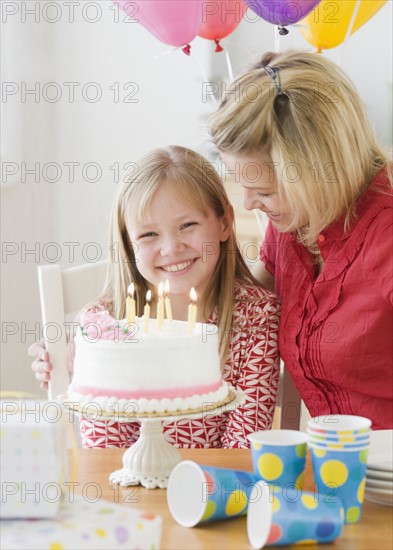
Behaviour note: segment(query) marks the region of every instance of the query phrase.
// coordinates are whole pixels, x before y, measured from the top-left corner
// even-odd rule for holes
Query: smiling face
[[[201,211],[183,199],[174,191],[170,185],[164,183],[159,186],[152,197],[141,219],[137,219],[130,208],[127,226],[135,252],[136,265],[139,272],[149,283],[153,290],[158,287],[159,283],[169,280],[171,294],[178,295],[184,294],[188,302],[191,287],[195,288],[199,298],[203,298],[205,290],[212,276],[220,254],[220,242],[227,241],[229,234],[228,226],[225,217],[219,219],[211,208],[206,208],[206,214]]]
[[[279,197],[277,184],[273,164],[270,157],[241,155],[233,155],[226,153],[222,153],[221,156],[226,166],[228,173],[235,174],[236,182],[240,182],[244,192],[244,206],[246,210],[261,210],[270,218],[277,230],[284,231],[291,220],[288,206],[284,200]]]

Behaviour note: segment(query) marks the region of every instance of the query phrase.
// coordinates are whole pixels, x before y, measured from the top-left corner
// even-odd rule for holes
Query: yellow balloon
[[[388,0],[322,0],[318,6],[300,22],[300,29],[302,34],[306,40],[320,51],[338,46],[345,40],[352,17],[356,7],[358,10],[352,26],[351,34],[355,32],[380,10]]]

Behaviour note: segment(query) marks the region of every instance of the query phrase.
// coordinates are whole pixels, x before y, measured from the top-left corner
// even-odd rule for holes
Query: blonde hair
[[[131,173],[126,176],[117,193],[112,210],[109,244],[110,255],[106,283],[103,299],[113,299],[113,314],[117,319],[125,318],[125,300],[129,284],[134,281],[137,315],[142,316],[148,283],[138,271],[134,250],[127,228],[127,219],[130,214],[138,219],[143,217],[154,194],[161,185],[168,185],[186,202],[207,214],[207,208],[211,208],[218,218],[226,216],[230,230],[228,239],[220,244],[220,254],[212,277],[203,298],[203,309],[204,317],[211,312],[206,312],[206,305],[218,306],[218,320],[221,363],[225,365],[229,343],[228,335],[232,332],[235,285],[235,278],[257,284],[249,271],[236,244],[233,216],[233,210],[221,180],[213,166],[199,154],[191,150],[177,146],[171,146],[164,149],[154,150],[137,163],[138,167],[137,174]]]
[[[213,140],[220,151],[233,154],[268,155],[274,164],[279,196],[286,199],[293,221],[284,230],[289,231],[298,231],[299,240],[310,246],[315,242],[319,233],[339,217],[345,216],[345,229],[348,229],[356,201],[367,188],[380,170],[385,168],[391,183],[392,177],[391,158],[378,143],[360,98],[350,80],[339,67],[319,54],[296,51],[276,54],[267,53],[257,65],[232,83],[219,108],[211,119],[211,132]],[[265,65],[277,70],[275,81],[264,69]]]

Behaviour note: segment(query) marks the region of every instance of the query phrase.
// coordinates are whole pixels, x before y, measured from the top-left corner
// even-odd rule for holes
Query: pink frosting
[[[110,340],[123,341],[130,338],[130,332],[124,332],[119,326],[119,322],[110,315],[108,311],[104,310],[100,310],[95,312],[89,311],[82,314],[80,323],[84,336],[92,341],[96,341],[101,339],[106,340]]]
[[[119,399],[125,399],[127,400],[144,398],[149,399],[161,399],[166,398],[173,399],[177,397],[183,398],[195,395],[203,395],[218,390],[222,383],[222,380],[211,384],[201,385],[185,388],[168,388],[155,390],[146,388],[139,390],[106,389],[94,387],[93,385],[88,386],[84,385],[78,385],[72,384],[72,390],[83,395],[91,395],[97,397],[113,397]]]

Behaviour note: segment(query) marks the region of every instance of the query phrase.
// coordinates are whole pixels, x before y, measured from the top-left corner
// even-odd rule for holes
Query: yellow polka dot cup
[[[347,446],[357,446],[367,444],[370,442],[370,438],[371,430],[366,434],[362,434],[361,436],[347,435],[327,436],[315,433],[308,429],[307,428],[307,432],[309,436],[309,441],[315,442],[320,444],[324,446],[336,446],[340,444]]]
[[[344,509],[345,517],[345,523],[356,523],[360,521],[366,480],[366,471],[368,447],[358,448],[355,450],[345,449],[337,450],[321,448],[310,444],[310,448],[315,484],[320,498],[328,502],[337,501],[341,501]]]
[[[252,547],[258,549],[267,545],[271,546],[284,545],[325,543],[334,541],[341,533],[343,525],[343,509],[340,501],[326,502],[317,494],[310,493],[299,490],[268,485],[263,480],[255,484],[250,495],[247,519],[247,530],[250,543]]]
[[[185,527],[191,527],[213,521],[228,519],[245,515],[248,507],[248,500],[253,486],[258,481],[258,477],[251,472],[233,470],[200,465],[192,461],[182,461],[173,469],[168,481],[167,494],[167,500],[169,509],[176,522]]]
[[[254,472],[259,478],[267,483],[284,487],[292,487],[300,489],[303,487],[304,472],[306,463],[307,445],[307,441],[308,437],[305,433],[293,430],[270,430],[268,431],[259,431],[249,435],[248,438],[251,444],[252,458],[253,462]]]
[[[307,431],[313,435],[319,435],[330,438],[331,437],[349,437],[353,436],[356,439],[368,434],[372,423],[369,418],[352,415],[329,414],[312,418],[307,421]]]

